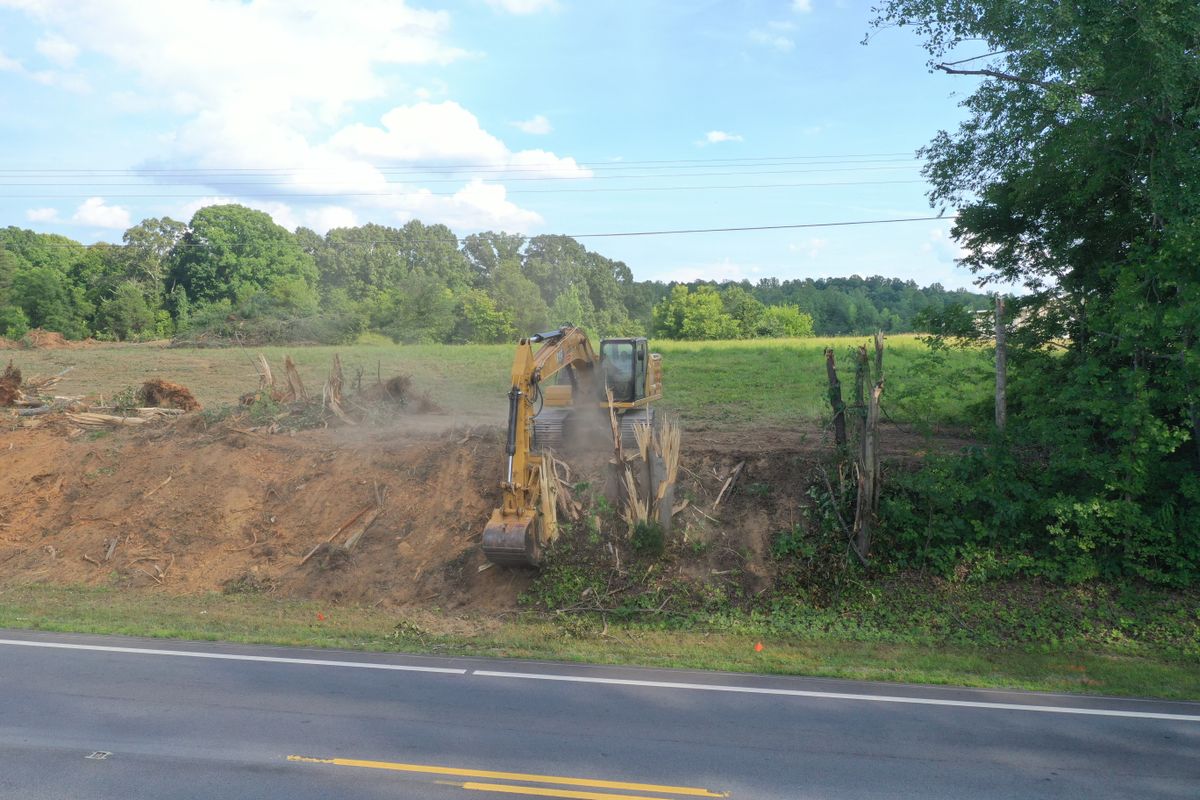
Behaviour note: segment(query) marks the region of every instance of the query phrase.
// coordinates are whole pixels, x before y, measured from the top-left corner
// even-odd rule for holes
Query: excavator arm
[[[535,335],[521,340],[514,358],[508,402],[508,422],[505,451],[506,459],[506,476],[501,485],[503,496],[502,505],[494,511],[483,533],[483,550],[489,560],[497,564],[535,565],[539,562],[542,550],[557,537],[554,488],[555,481],[547,477],[552,468],[548,454],[534,455],[532,451],[533,420],[541,397],[541,384],[565,369],[572,368],[575,380],[590,383],[598,358],[584,332],[572,326],[565,326],[558,330]],[[590,385],[584,389],[590,398],[594,393]],[[535,353],[533,345],[541,345]]]

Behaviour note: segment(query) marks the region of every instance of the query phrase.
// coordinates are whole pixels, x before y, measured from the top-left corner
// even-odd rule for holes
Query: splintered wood
[[[715,511],[731,490],[738,477],[744,468],[745,462],[741,461],[732,469],[725,481],[713,505],[711,509]]]
[[[352,425],[356,424],[346,413],[343,407],[343,397],[344,375],[340,358],[336,353],[333,358],[328,378],[323,390],[323,404],[339,418],[344,422]]]
[[[354,549],[366,533],[383,513],[388,493],[388,487],[377,484],[374,487],[374,505],[365,507],[351,516],[324,541],[317,544],[301,559],[298,566],[302,566],[318,553],[337,550],[347,554]],[[345,541],[341,546],[334,546],[334,541],[346,531],[350,531]]]

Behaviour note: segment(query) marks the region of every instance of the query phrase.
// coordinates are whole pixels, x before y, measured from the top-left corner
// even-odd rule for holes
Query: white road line
[[[931,698],[841,693],[754,687],[671,682],[514,672],[475,670],[473,676],[539,680],[691,690],[844,700],[973,708],[1115,717],[1153,719],[1186,722],[1200,722],[1200,715],[1190,715],[1105,709],[951,700]]]
[[[466,669],[400,665],[378,663],[245,655],[192,651],[123,647],[19,640],[0,639],[0,645],[5,645],[104,652],[125,654],[184,657],[219,660],[258,662],[399,671],[466,675]]]
[[[476,676],[483,677],[549,681],[733,693],[953,707],[1162,720],[1182,722],[1200,722],[1200,715],[1192,715],[1122,710],[939,699],[935,698],[843,693],[758,687],[641,680],[519,672],[476,670],[365,662],[231,654],[196,651],[123,647],[22,640],[0,639],[0,645],[115,653],[120,654],[183,657],[218,660],[272,663]]]

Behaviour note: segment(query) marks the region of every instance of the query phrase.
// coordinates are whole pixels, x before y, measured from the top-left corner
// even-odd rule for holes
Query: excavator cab
[[[614,404],[635,403],[646,399],[649,357],[647,338],[633,338],[611,339],[602,340],[600,348],[600,361],[602,381],[601,391],[605,385],[612,391]]]

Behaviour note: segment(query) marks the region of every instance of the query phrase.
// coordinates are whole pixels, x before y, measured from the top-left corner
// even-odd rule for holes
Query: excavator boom
[[[503,503],[493,513],[483,533],[483,551],[492,563],[511,565],[536,565],[540,559],[542,548],[556,538],[557,532],[553,491],[555,483],[545,477],[552,468],[549,455],[534,455],[532,449],[533,421],[542,391],[540,384],[568,367],[574,369],[576,377],[590,383],[592,371],[598,359],[585,333],[572,325],[521,340],[512,367],[505,454],[506,458],[506,476],[502,483]],[[535,354],[532,346],[536,344],[541,345]]]

